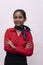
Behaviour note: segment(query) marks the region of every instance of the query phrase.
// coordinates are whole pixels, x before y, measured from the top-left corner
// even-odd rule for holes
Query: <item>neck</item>
[[[19,26],[15,26],[16,29],[21,31],[24,27],[23,26],[23,25]]]

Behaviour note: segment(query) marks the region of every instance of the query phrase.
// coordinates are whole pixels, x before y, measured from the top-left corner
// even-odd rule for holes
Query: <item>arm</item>
[[[25,47],[16,47],[16,51],[20,54],[24,55],[25,56],[31,56],[33,53],[34,44],[33,43],[33,39],[31,33],[29,34],[28,43],[26,44],[30,45],[26,48],[27,47],[23,48]]]
[[[13,41],[7,40],[6,43],[8,46],[9,44],[11,48],[15,49],[15,47],[13,43],[11,42]]]
[[[25,56],[31,56],[33,53],[33,46],[32,44],[31,48],[27,48],[21,47],[16,47],[16,51],[20,54],[24,55]]]
[[[14,48],[12,48],[13,46],[11,44],[9,45],[7,44],[8,38],[10,40],[10,33],[9,33],[9,30],[6,31],[5,33],[5,36],[4,36],[4,50],[9,52],[8,52],[13,53],[13,54],[17,52],[14,50]],[[11,45],[11,46],[10,45]],[[12,47],[11,46],[12,46]]]

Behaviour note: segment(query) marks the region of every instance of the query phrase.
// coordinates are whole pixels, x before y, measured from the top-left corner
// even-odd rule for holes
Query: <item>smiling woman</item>
[[[15,25],[20,26],[18,25],[23,25],[23,24],[26,19],[26,12],[25,14],[24,10],[18,9],[20,10],[16,10],[13,14],[13,17]]]
[[[26,56],[31,56],[33,53],[33,49],[34,47],[32,35],[30,31],[30,28],[24,25],[24,23],[26,19],[26,14],[24,10],[18,9],[15,11],[14,10],[13,17],[13,18],[15,26],[14,28],[10,28],[6,30],[4,40],[4,49],[6,52],[6,54],[5,58],[4,65],[27,65],[27,60]],[[22,61],[22,62],[21,63],[21,61]]]

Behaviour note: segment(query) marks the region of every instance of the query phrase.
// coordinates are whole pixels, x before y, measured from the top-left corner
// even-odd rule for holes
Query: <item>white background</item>
[[[34,46],[34,53],[30,58],[28,55],[27,60],[28,65],[43,65],[43,0],[0,0],[0,65],[4,65],[4,62],[5,52],[3,48],[4,48],[4,34],[7,28],[12,27],[14,26],[13,21],[12,15],[13,15],[14,10],[19,9],[20,8],[25,10],[27,15],[27,21],[24,23],[27,25],[31,28],[32,36],[33,34]]]

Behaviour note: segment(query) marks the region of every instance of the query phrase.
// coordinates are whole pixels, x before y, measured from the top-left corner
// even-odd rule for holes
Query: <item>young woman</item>
[[[21,9],[18,9],[14,11],[13,16],[14,24],[15,24],[14,28],[10,28],[6,30],[4,38],[4,49],[6,52],[5,60],[4,61],[4,65],[27,65],[27,60],[26,56],[31,56],[33,53],[33,49],[34,47],[32,35],[29,27],[25,26],[24,23],[26,20],[26,15],[25,11]]]

